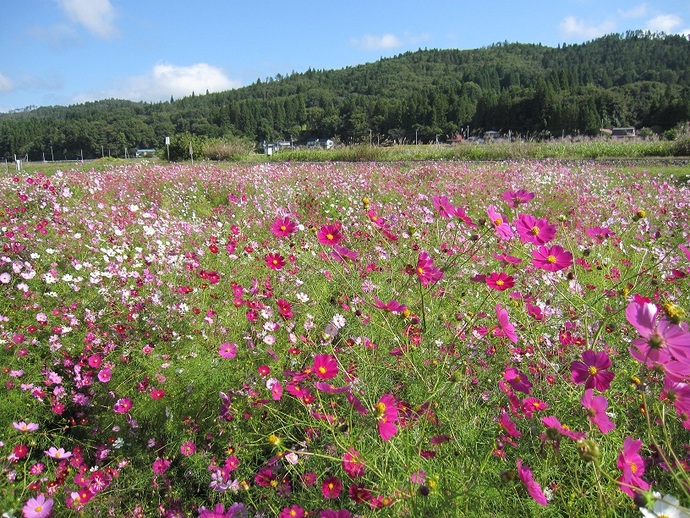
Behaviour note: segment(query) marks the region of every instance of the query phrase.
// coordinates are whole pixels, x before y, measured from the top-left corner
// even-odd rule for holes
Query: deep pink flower
[[[635,300],[626,307],[626,320],[636,328],[640,336],[632,341],[636,349],[630,349],[631,355],[642,363],[662,363],[674,357],[678,359],[690,359],[690,331],[688,331],[687,324],[675,324],[663,317],[659,319],[659,312],[657,306],[650,302],[642,302]]]
[[[374,307],[397,313],[402,313],[408,308],[404,305],[399,303],[397,300],[393,299],[386,303],[383,302],[374,295]]]
[[[170,465],[170,461],[166,459],[158,457],[153,463],[152,468],[155,474],[164,474]]]
[[[415,271],[423,287],[426,287],[437,282],[443,278],[443,272],[433,264],[433,261],[428,253],[423,250],[419,254]]]
[[[126,413],[130,411],[132,407],[132,402],[130,398],[122,398],[117,400],[113,408],[116,413],[120,413],[122,414]]]
[[[271,232],[277,237],[286,237],[293,233],[296,229],[296,225],[290,218],[286,217],[282,218],[277,216],[270,228]]]
[[[502,197],[510,207],[516,207],[522,204],[524,204],[530,201],[535,197],[535,193],[522,189],[516,191],[512,190],[506,191],[502,193]]]
[[[476,225],[473,221],[471,217],[466,214],[466,210],[462,207],[459,206],[455,208],[454,215],[459,219],[472,228],[476,227]]]
[[[559,434],[574,440],[578,440],[586,437],[586,434],[582,432],[575,432],[571,430],[566,426],[561,424],[559,420],[554,416],[548,416],[541,419],[542,423],[549,429],[553,430]],[[554,437],[549,437],[552,439]]]
[[[551,247],[543,246],[533,251],[533,255],[532,264],[538,268],[548,271],[558,271],[567,268],[573,264],[573,257],[571,253],[565,250],[560,245],[555,245]]]
[[[338,498],[342,489],[342,482],[338,478],[334,476],[330,476],[323,481],[321,488],[323,496],[328,499],[333,499]]]
[[[42,495],[37,495],[37,496],[28,500],[23,507],[22,510],[24,518],[47,518],[51,513],[53,505],[53,500]]]
[[[279,513],[279,518],[302,518],[305,516],[305,512],[302,507],[295,505],[291,505],[293,506],[283,508],[280,514]]]
[[[517,369],[513,367],[509,367],[504,371],[503,375],[503,379],[515,390],[523,393],[529,395],[531,392],[532,385],[527,376],[522,373]]]
[[[506,217],[499,213],[493,205],[490,205],[487,209],[487,215],[498,237],[505,240],[508,240],[514,237],[512,229]]]
[[[435,196],[432,198],[432,202],[438,213],[440,217],[447,219],[451,218],[455,212],[455,208],[446,195],[441,196]]]
[[[317,238],[320,244],[330,246],[334,246],[340,243],[343,238],[341,230],[341,224],[338,222],[326,225],[323,225],[317,233]]]
[[[365,467],[361,459],[360,453],[356,450],[349,447],[343,455],[342,463],[342,467],[346,474],[352,478],[362,477],[365,471]]]
[[[518,476],[524,485],[529,495],[540,505],[546,506],[548,502],[539,484],[534,480],[532,472],[527,466],[523,466],[521,457],[516,460]]]
[[[358,253],[344,246],[340,245],[334,245],[332,251],[330,255],[339,262],[356,261],[359,256]]]
[[[375,410],[377,419],[377,423],[379,434],[383,440],[388,441],[398,432],[397,423],[399,414],[395,398],[390,394],[383,394],[375,406]]]
[[[180,451],[182,455],[187,457],[190,456],[195,453],[196,449],[196,444],[192,441],[188,441],[183,443],[180,447]]]
[[[165,393],[166,392],[162,389],[153,387],[150,394],[151,398],[156,400],[161,399],[164,397]]]
[[[512,288],[514,285],[514,278],[511,276],[503,272],[493,272],[485,278],[485,282],[489,287],[498,291],[503,291]]]
[[[334,377],[338,374],[339,369],[337,361],[334,357],[328,354],[317,354],[314,358],[312,369],[316,376],[321,379],[330,379]]]
[[[602,243],[608,238],[616,234],[609,229],[604,227],[593,227],[585,229],[585,233],[589,236],[594,238],[597,242]]]
[[[582,354],[582,361],[573,361],[570,366],[571,372],[571,377],[574,383],[579,384],[585,384],[585,389],[595,388],[600,391],[604,391],[608,389],[615,376],[614,373],[607,370],[611,365],[610,357],[604,352],[595,352],[591,350],[585,350]]]
[[[499,327],[497,330],[497,335],[506,337],[514,343],[518,343],[518,337],[515,331],[515,327],[510,323],[509,318],[508,312],[499,305],[501,304],[497,304],[495,308],[497,318],[499,323]]]
[[[235,358],[237,351],[237,345],[229,342],[225,342],[219,345],[219,355],[224,358],[231,359]]]
[[[586,389],[584,396],[581,399],[581,403],[585,410],[590,421],[600,429],[601,433],[605,434],[613,430],[616,426],[614,422],[610,420],[606,412],[608,405],[608,401],[606,397],[602,395],[593,396],[593,389]]]
[[[530,243],[536,245],[542,245],[552,240],[555,236],[557,229],[555,225],[549,224],[548,220],[541,218],[537,218],[529,214],[519,214],[517,221],[515,223],[518,234],[523,243]]]
[[[285,258],[281,254],[277,253],[270,253],[265,256],[265,262],[267,266],[271,269],[276,270],[280,270],[284,267],[286,263]]]
[[[639,453],[642,445],[642,440],[635,440],[628,436],[624,439],[623,448],[618,457],[617,462],[617,468],[622,471],[622,475],[618,480],[621,482],[620,489],[631,497],[634,497],[636,492],[629,486],[633,486],[641,490],[645,490],[649,489],[649,484],[641,478],[645,471],[645,464],[644,460]]]
[[[511,420],[510,416],[507,411],[503,411],[500,417],[498,422],[501,429],[509,436],[514,438],[518,438],[523,434],[519,431],[515,422]]]

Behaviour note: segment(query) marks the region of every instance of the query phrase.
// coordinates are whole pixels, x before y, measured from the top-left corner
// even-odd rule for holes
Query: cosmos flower
[[[426,251],[421,251],[419,254],[417,264],[415,270],[422,286],[426,287],[438,281],[443,278],[443,272],[433,264],[433,261],[430,256]]]
[[[333,246],[337,245],[342,241],[343,237],[341,230],[341,224],[337,222],[335,223],[322,226],[317,233],[317,238],[320,244],[328,246]]]
[[[499,213],[493,204],[487,208],[487,215],[498,237],[505,240],[508,240],[514,237],[512,229],[506,217]]]
[[[506,202],[509,206],[514,208],[520,205],[525,204],[530,201],[535,197],[535,193],[522,189],[517,190],[512,190],[506,191],[502,193],[502,197]]]
[[[515,223],[518,234],[523,243],[530,243],[536,245],[542,245],[552,240],[555,236],[557,230],[555,225],[549,224],[548,220],[541,218],[537,218],[529,214],[519,214],[517,221]]]
[[[618,479],[622,484],[618,487],[632,498],[634,498],[636,492],[630,486],[645,490],[649,489],[649,484],[641,478],[644,474],[645,470],[645,463],[639,452],[642,445],[642,440],[635,440],[629,436],[624,439],[623,447],[617,459],[617,468],[622,471],[622,476]]]
[[[601,433],[605,434],[611,431],[615,428],[615,423],[610,419],[606,413],[606,410],[608,406],[608,401],[606,397],[602,395],[593,396],[593,389],[586,389],[584,396],[581,399],[581,403],[585,410],[590,421],[599,429]]]
[[[21,422],[13,422],[12,424],[14,428],[20,431],[25,432],[31,432],[35,431],[39,429],[39,425],[36,423],[27,423],[23,421],[19,421]]]
[[[22,508],[24,518],[47,518],[51,513],[53,505],[53,500],[44,496],[39,494],[35,497],[29,499]]]
[[[277,237],[281,238],[286,237],[295,232],[296,228],[296,224],[288,217],[276,217],[270,228],[271,232]]]
[[[548,502],[539,484],[534,480],[532,472],[528,467],[522,464],[522,459],[518,458],[516,462],[518,476],[524,485],[529,495],[540,505],[544,506],[548,504]]]
[[[548,271],[554,272],[567,268],[573,264],[573,257],[571,253],[565,250],[560,245],[555,245],[551,247],[543,246],[533,251],[533,257],[532,264],[538,268]]]
[[[382,439],[386,441],[390,440],[397,432],[398,411],[397,404],[392,394],[383,394],[375,406],[375,410],[377,418],[377,424],[379,433]]]
[[[579,384],[584,384],[586,389],[595,388],[600,391],[606,391],[610,386],[611,382],[615,377],[614,373],[607,370],[611,365],[610,357],[604,352],[595,352],[591,350],[587,350],[582,353],[582,361],[573,361],[570,366],[571,372],[571,377],[574,383]]]
[[[499,324],[497,331],[498,336],[504,336],[514,343],[518,343],[518,337],[515,331],[515,328],[512,323],[510,323],[508,314],[507,310],[503,309],[498,303],[495,308],[496,314]]]
[[[493,272],[485,278],[485,283],[491,288],[498,291],[503,291],[509,289],[513,287],[515,283],[513,277],[503,272]]]

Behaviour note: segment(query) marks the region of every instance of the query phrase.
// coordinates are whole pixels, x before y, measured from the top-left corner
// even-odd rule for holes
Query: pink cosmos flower
[[[498,336],[504,336],[514,343],[518,343],[518,337],[515,331],[515,327],[511,324],[509,320],[509,316],[507,310],[503,309],[500,304],[497,304],[495,308],[496,314],[499,324],[499,328],[497,331]]]
[[[617,468],[622,471],[622,475],[618,480],[621,482],[620,489],[631,497],[635,497],[635,492],[630,486],[636,487],[643,491],[649,489],[649,484],[641,478],[645,471],[645,462],[639,453],[642,445],[642,440],[635,440],[628,436],[624,439],[623,448],[618,457],[617,462]]]
[[[107,383],[110,380],[112,376],[112,372],[110,368],[106,367],[105,367],[98,372],[97,377],[99,381],[103,383]]]
[[[57,448],[52,446],[47,450],[43,452],[50,457],[56,459],[67,459],[71,457],[73,453],[66,451],[62,448]]]
[[[336,376],[339,370],[337,360],[332,356],[328,354],[317,354],[314,358],[312,370],[319,379],[330,379]]]
[[[561,424],[559,420],[554,416],[549,416],[542,418],[542,422],[548,429],[553,430],[551,436],[547,430],[547,436],[554,440],[553,433],[556,433],[577,441],[577,440],[585,438],[586,434],[583,432],[576,432],[571,430],[566,426]]]
[[[396,400],[391,394],[383,394],[375,406],[379,434],[383,440],[388,441],[396,434],[398,429],[396,424],[399,416]]]
[[[551,247],[542,246],[538,249],[533,251],[533,257],[532,264],[538,268],[548,271],[554,272],[567,268],[573,264],[573,257],[571,253],[565,250],[560,245],[555,245]]]
[[[432,202],[438,213],[440,217],[446,219],[450,219],[454,214],[456,209],[449,200],[447,196],[443,195],[444,196],[435,196],[432,198]]]
[[[330,246],[334,246],[340,243],[343,238],[341,230],[341,224],[338,222],[326,225],[323,225],[317,233],[317,238],[320,244]]]
[[[12,424],[14,428],[20,431],[25,432],[31,432],[35,431],[39,429],[39,425],[36,423],[27,423],[23,421],[19,421],[21,422],[13,422]]]
[[[54,501],[53,500],[42,495],[37,495],[37,496],[28,500],[23,507],[22,510],[24,518],[47,518],[51,513]]]
[[[518,438],[522,435],[517,426],[515,422],[511,420],[510,416],[507,411],[503,411],[500,417],[498,422],[501,429],[509,436],[514,438]]]
[[[526,488],[529,495],[540,505],[545,506],[548,502],[539,484],[534,480],[532,472],[527,466],[523,466],[521,457],[516,460],[518,476]]]
[[[165,393],[166,392],[162,389],[153,387],[150,394],[151,398],[155,400],[161,399],[164,397]]]
[[[362,461],[360,452],[352,448],[348,448],[343,455],[342,464],[343,469],[349,477],[356,478],[364,476],[365,467]]]
[[[305,516],[305,512],[304,508],[296,505],[291,505],[293,506],[283,508],[280,514],[279,513],[279,518],[302,518]]]
[[[399,303],[397,300],[393,299],[386,303],[383,302],[374,295],[374,307],[396,313],[402,313],[408,308],[404,305]]]
[[[443,278],[443,272],[433,264],[433,261],[428,253],[424,250],[419,253],[416,269],[415,270],[422,286],[426,287],[438,281]]]
[[[487,215],[498,237],[507,241],[515,236],[506,217],[499,213],[493,205],[490,205],[487,209]]]
[[[510,207],[516,207],[522,204],[524,204],[530,201],[535,197],[535,193],[522,189],[516,191],[510,190],[502,193],[502,197]]]
[[[180,447],[180,451],[182,455],[186,457],[190,456],[195,453],[196,449],[196,447],[195,443],[191,441],[188,441],[183,443]]]
[[[586,389],[584,396],[581,399],[581,403],[585,410],[590,421],[597,426],[601,433],[605,434],[613,430],[616,426],[614,422],[610,420],[606,412],[608,405],[608,401],[606,397],[602,395],[593,396],[593,389]]]
[[[531,392],[532,385],[527,376],[522,373],[517,369],[513,367],[509,367],[504,371],[503,375],[503,379],[515,390],[529,395]]]
[[[591,227],[586,229],[585,228],[585,233],[589,236],[594,238],[598,243],[603,243],[606,239],[615,235],[610,229],[603,227]]]
[[[229,342],[225,342],[219,345],[219,355],[224,358],[231,359],[235,358],[237,351],[237,345]]]
[[[129,412],[132,407],[132,402],[130,398],[122,398],[117,400],[113,408],[115,412],[123,414]]]
[[[512,288],[514,285],[514,278],[511,276],[503,272],[494,272],[485,278],[486,284],[491,288],[498,291],[503,291]]]
[[[579,384],[585,384],[585,389],[595,388],[600,391],[604,391],[608,389],[615,376],[615,374],[607,370],[611,365],[610,357],[604,352],[595,352],[591,350],[587,350],[582,353],[582,361],[573,361],[570,366],[571,372],[571,377],[574,383]]]
[[[519,214],[516,224],[516,229],[520,238],[523,243],[530,243],[536,245],[542,245],[552,240],[555,236],[557,230],[555,225],[549,224],[548,220],[541,218],[537,218],[529,214]]]
[[[271,396],[274,401],[279,401],[282,397],[283,391],[283,387],[281,383],[276,379],[272,378],[267,385],[271,393]]]
[[[330,255],[339,262],[356,261],[359,256],[358,253],[344,246],[340,245],[334,245],[332,251]]]
[[[296,225],[290,218],[286,217],[282,218],[277,216],[270,228],[271,231],[275,236],[280,238],[289,236],[291,234],[296,231]]]
[[[265,256],[265,262],[267,266],[271,269],[276,270],[280,270],[284,267],[286,263],[285,258],[281,254],[277,253],[270,253]]]
[[[658,319],[658,307],[652,303],[634,300],[626,307],[626,318],[630,324],[634,326],[641,337],[633,340],[632,343],[635,349],[630,348],[631,355],[642,363],[652,362],[661,363],[673,357],[677,359],[690,359],[690,331],[688,331],[687,324],[675,324],[665,318]]]
[[[166,459],[158,457],[153,463],[152,468],[155,473],[159,475],[165,473],[170,465],[170,461]]]
[[[328,499],[335,499],[339,496],[342,489],[342,482],[338,478],[334,476],[330,476],[323,481],[321,488],[323,496]]]
[[[459,219],[469,226],[473,228],[477,226],[476,225],[473,221],[471,217],[466,214],[466,210],[462,207],[457,207],[455,208],[454,215]]]

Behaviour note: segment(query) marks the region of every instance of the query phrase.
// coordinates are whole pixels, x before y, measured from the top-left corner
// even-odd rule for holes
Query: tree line
[[[194,94],[181,99],[151,103],[111,99],[71,106],[44,107],[0,115],[0,156],[50,160],[120,156],[137,148],[162,148],[166,136],[189,136],[218,139],[243,139],[255,142],[283,139],[302,142],[310,138],[329,137],[345,143],[393,143],[443,141],[458,133],[479,135],[489,129],[543,139],[565,135],[597,135],[602,127],[634,127],[662,134],[690,120],[690,40],[684,36],[632,31],[622,34],[613,34],[581,44],[552,46],[503,42],[473,50],[420,50],[353,67],[336,70],[312,70],[263,79],[245,87],[218,93]]]

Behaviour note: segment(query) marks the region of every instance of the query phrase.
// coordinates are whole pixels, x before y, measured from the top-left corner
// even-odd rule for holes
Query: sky
[[[450,0],[431,2],[404,0],[349,0],[345,2],[312,2],[212,0],[3,0],[0,6],[0,113],[34,106],[70,105],[110,98],[155,102],[246,86],[257,81],[309,70],[332,70],[366,63],[420,49],[476,49],[500,42],[541,44],[549,47],[586,42],[607,34],[638,30],[690,35],[690,0]]]

